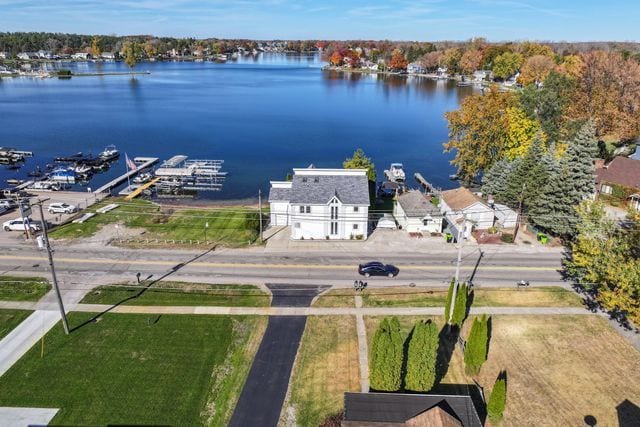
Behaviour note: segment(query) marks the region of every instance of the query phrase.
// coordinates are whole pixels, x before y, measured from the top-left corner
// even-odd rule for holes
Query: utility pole
[[[453,315],[457,293],[460,269],[462,257],[462,250],[463,246],[462,244],[466,230],[466,214],[462,214],[463,221],[462,226],[458,228],[458,236],[457,240],[458,246],[458,251],[456,267],[454,282],[453,291],[450,306],[449,315],[449,319],[446,320],[449,326]]]
[[[261,191],[259,188],[259,194],[258,192],[259,200],[259,219],[260,237],[260,241],[262,244],[263,240],[263,225],[262,210]]]
[[[50,246],[47,229],[47,224],[43,215],[42,200],[38,200],[37,204],[39,208],[41,221],[42,221],[43,237],[43,243],[48,255],[48,258],[51,271],[53,284],[56,294],[65,333],[67,336],[69,333],[69,329],[68,322],[56,276],[53,258],[53,252]]]

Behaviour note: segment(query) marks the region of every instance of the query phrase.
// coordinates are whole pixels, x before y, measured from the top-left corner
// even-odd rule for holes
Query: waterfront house
[[[416,61],[409,63],[407,66],[407,73],[410,74],[422,74],[426,73],[426,69],[423,66],[420,61]]]
[[[436,71],[436,75],[438,78],[445,79],[449,78],[448,71],[449,70],[445,67],[438,67]]]
[[[0,59],[9,59],[11,57],[11,53],[7,51],[0,51]]]
[[[596,195],[604,195],[609,198],[617,199],[622,202],[628,202],[633,209],[640,210],[640,160],[637,160],[622,156],[616,156],[610,163],[606,164],[602,161],[596,162],[596,170],[595,174],[596,190]]]
[[[54,56],[51,51],[44,50],[40,50],[36,52],[37,57],[40,59],[49,59],[49,60],[54,58]]]
[[[441,233],[444,218],[442,212],[427,199],[424,194],[417,190],[413,190],[399,195],[395,201],[393,215],[400,226],[406,231],[410,233]]]
[[[489,80],[493,77],[492,71],[482,70],[478,70],[473,73],[473,82],[478,83],[480,83],[487,80]]]
[[[115,53],[113,52],[102,52],[100,56],[101,59],[108,60],[115,60]]]
[[[366,169],[318,169],[311,167],[304,169],[293,169],[292,181],[272,181],[269,196],[271,226],[291,226],[291,239],[298,240],[313,239],[317,240],[352,239],[366,239],[368,234],[369,185]]]
[[[485,230],[494,226],[495,217],[494,210],[483,199],[464,187],[461,187],[456,189],[444,191],[441,194],[439,207],[447,222],[447,230],[457,238],[460,231],[464,231],[463,237],[466,239],[471,236],[472,231],[477,230]]]
[[[19,52],[17,56],[18,59],[25,60],[37,59],[38,57],[36,53],[34,52]]]
[[[381,427],[402,426],[411,427],[428,426],[451,427],[479,427],[483,425],[476,410],[472,398],[467,395],[413,394],[395,393],[366,393],[346,392],[344,396],[344,418],[341,425],[345,427]]]
[[[84,52],[76,52],[78,53],[74,53],[72,56],[73,59],[82,60],[86,60],[91,59],[91,54]]]

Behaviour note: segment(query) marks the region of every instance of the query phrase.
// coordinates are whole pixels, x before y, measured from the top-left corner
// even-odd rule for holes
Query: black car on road
[[[375,276],[387,276],[391,278],[396,276],[399,272],[398,268],[394,266],[389,264],[385,264],[381,262],[369,262],[364,264],[360,264],[358,268],[358,272],[366,277]]]

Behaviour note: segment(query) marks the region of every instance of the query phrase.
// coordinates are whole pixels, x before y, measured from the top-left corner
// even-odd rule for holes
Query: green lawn
[[[32,311],[24,310],[18,310],[2,309],[0,312],[0,339],[4,338],[8,334],[25,319],[32,313]]]
[[[194,240],[204,242],[206,229],[206,241],[210,243],[216,243],[228,246],[243,246],[254,243],[259,238],[259,219],[257,209],[232,207],[226,208],[176,209],[169,207],[163,207],[145,200],[138,200],[126,201],[120,198],[106,200],[95,205],[85,212],[94,212],[99,208],[107,204],[116,203],[122,206],[103,214],[98,214],[82,224],[76,224],[70,223],[53,230],[50,234],[52,238],[80,238],[92,236],[105,224],[119,223],[127,227],[146,229],[144,239],[155,240]]]
[[[144,291],[140,296],[136,297],[144,288],[142,286],[118,285],[101,286],[94,289],[83,298],[82,303],[99,304],[115,304],[127,300],[123,305],[167,305],[190,306],[239,306],[254,307],[270,305],[270,295],[260,290],[254,285],[222,285],[175,282],[159,282]]]
[[[250,317],[167,315],[155,316],[124,314],[107,314],[86,325],[65,336],[59,324],[45,336],[44,358],[40,358],[40,344],[35,346],[0,379],[0,406],[61,408],[52,423],[59,425],[145,424],[150,425],[225,425],[229,420],[266,325],[266,318]],[[92,317],[88,313],[71,313],[69,317],[72,326],[81,324]]]
[[[515,307],[582,307],[582,299],[574,292],[558,287],[536,287],[526,289],[504,288],[478,288],[474,290],[473,306],[478,307],[492,307],[496,306]],[[374,307],[443,307],[446,301],[447,289],[439,289],[398,287],[396,288],[380,288],[367,290],[363,294],[363,302],[365,306]]]
[[[355,290],[351,289],[331,289],[321,294],[316,300],[312,306],[319,307],[354,307],[355,305],[354,295],[356,294]]]
[[[33,277],[5,276],[0,276],[0,300],[17,301],[37,301],[51,289],[51,286],[46,279]]]

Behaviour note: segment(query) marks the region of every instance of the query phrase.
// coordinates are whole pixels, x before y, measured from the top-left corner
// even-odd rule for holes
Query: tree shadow
[[[460,335],[460,332],[457,326],[453,325],[452,326],[444,325],[438,336],[439,342],[436,363],[436,377],[435,384],[438,385],[445,376],[449,368],[450,362],[457,342]]]
[[[616,408],[618,419],[618,423],[620,427],[629,427],[636,426],[640,425],[640,407],[639,407],[629,400],[625,399],[624,401],[619,404]]]
[[[118,302],[84,322],[77,326],[73,327],[70,331],[70,333],[75,331],[87,325],[95,322],[101,316],[108,313],[119,306],[124,304],[129,301],[137,298],[141,296],[150,288],[155,284],[163,280],[189,264],[196,261],[214,251],[217,245],[214,246],[186,261],[178,264],[172,267],[165,273],[156,279],[143,285],[139,292]],[[158,322],[161,317],[159,315],[153,323],[154,324]],[[152,276],[151,274],[146,280],[150,279]]]
[[[473,288],[473,281],[474,279],[482,259],[485,253],[481,251],[483,250],[479,250],[479,255],[477,259],[473,270],[468,280],[468,284],[470,288]]]
[[[488,357],[492,333],[492,318],[490,315],[487,320],[487,333],[486,352],[486,353]],[[506,373],[505,371],[505,375],[506,377]]]
[[[475,295],[473,288],[467,288],[467,298],[465,316],[465,321],[468,316],[470,312],[470,310],[474,301]]]

